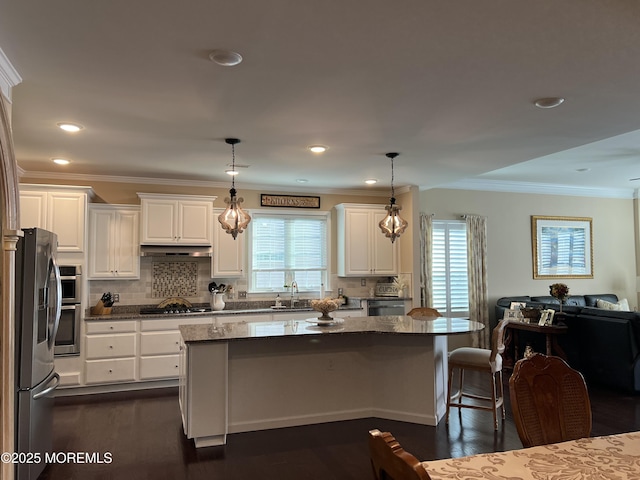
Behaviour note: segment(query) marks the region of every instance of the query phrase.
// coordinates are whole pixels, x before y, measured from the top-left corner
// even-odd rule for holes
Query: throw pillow
[[[630,311],[627,299],[621,299],[618,303],[614,303],[599,299],[596,302],[596,306],[603,309],[617,311]]]
[[[628,301],[626,298],[622,298],[624,299],[619,300],[618,305],[620,305],[621,308],[619,309],[622,311],[630,311],[630,307],[629,306]]]

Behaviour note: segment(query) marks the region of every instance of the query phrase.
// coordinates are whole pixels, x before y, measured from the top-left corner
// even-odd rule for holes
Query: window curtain
[[[420,305],[424,307],[428,307],[432,305],[432,268],[433,258],[432,254],[433,248],[432,238],[433,218],[433,214],[421,214],[420,215],[420,301]]]
[[[489,319],[487,273],[487,236],[486,217],[474,215],[466,215],[468,262],[469,290],[469,319],[485,324],[485,328],[473,337],[473,347],[490,348],[491,334]]]

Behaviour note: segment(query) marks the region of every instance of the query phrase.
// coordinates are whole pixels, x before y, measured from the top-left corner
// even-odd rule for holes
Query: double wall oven
[[[55,338],[54,353],[56,356],[67,355],[78,355],[80,352],[80,333],[82,314],[82,271],[80,266],[60,265],[60,276],[62,300],[62,307],[58,330]]]

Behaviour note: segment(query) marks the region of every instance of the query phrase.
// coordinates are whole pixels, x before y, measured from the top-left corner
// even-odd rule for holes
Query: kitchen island
[[[321,325],[306,311],[299,318],[285,321],[227,322],[221,319],[210,325],[181,325],[180,330],[182,340],[180,358],[180,406],[185,434],[201,447],[226,444],[226,434],[368,417],[376,417],[436,426],[444,414],[447,379],[447,335],[460,334],[481,330],[484,325],[467,319],[439,317],[428,321],[405,316],[344,317],[331,324]]]

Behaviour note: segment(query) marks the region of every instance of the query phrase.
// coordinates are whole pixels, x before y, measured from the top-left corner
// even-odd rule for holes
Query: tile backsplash
[[[209,303],[208,285],[211,280],[210,258],[191,258],[187,261],[183,258],[174,260],[155,257],[141,257],[140,272],[140,280],[95,280],[89,281],[89,306],[95,305],[104,292],[120,293],[120,305],[153,305],[168,297],[181,297],[192,303]]]
[[[169,297],[194,297],[198,295],[198,270],[196,261],[182,261],[176,262],[158,261],[154,261],[152,267],[152,297],[163,299]]]
[[[170,259],[155,257],[141,257],[140,280],[89,280],[89,292],[88,307],[95,305],[105,292],[119,293],[120,301],[116,306],[139,305],[155,305],[169,297],[181,297],[194,304],[209,303],[210,297],[207,286],[211,281],[211,259],[202,257]],[[363,279],[354,277],[344,278],[332,274],[330,282],[332,289],[326,291],[326,295],[336,296],[338,288],[342,288],[347,297],[367,297],[378,280],[388,282],[388,277],[366,278],[363,286]],[[234,285],[235,296],[225,300],[237,300],[237,292],[247,289],[246,278],[224,279],[215,278],[215,282]],[[273,294],[249,295],[248,300],[257,300],[275,297],[274,293]],[[311,292],[300,296],[307,298],[317,298]],[[287,294],[283,291],[280,296]]]

